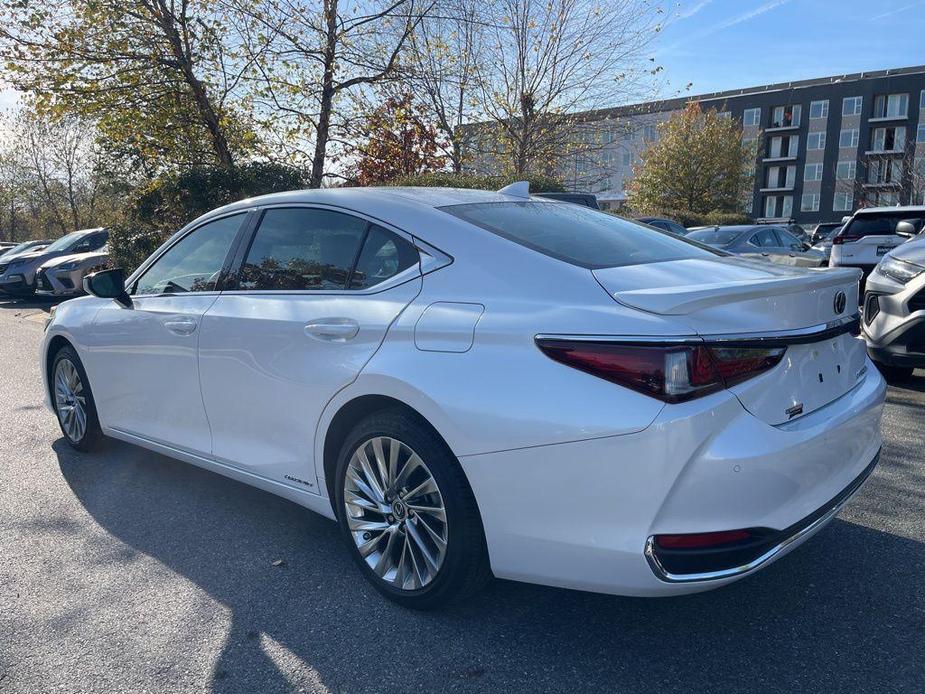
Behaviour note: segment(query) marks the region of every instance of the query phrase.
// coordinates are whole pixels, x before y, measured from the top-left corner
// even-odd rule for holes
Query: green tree
[[[96,120],[104,142],[117,152],[132,158],[153,174],[165,163],[177,165],[215,164],[227,168],[233,166],[235,150],[245,149],[253,136],[231,104],[232,96],[252,61],[235,59],[226,19],[209,0],[22,0],[0,6],[0,57],[8,70],[7,78],[17,89],[35,95],[38,107],[56,114],[71,113]]]
[[[756,158],[756,143],[749,144],[743,141],[741,124],[730,118],[722,116],[714,109],[703,111],[697,103],[691,103],[686,108],[658,126],[658,138],[648,144],[641,156],[641,163],[635,167],[633,177],[627,186],[628,204],[634,211],[642,213],[657,213],[667,210],[683,210],[700,214],[715,212],[740,212],[752,188],[754,163]]]
[[[399,177],[431,172],[446,168],[446,158],[440,153],[441,143],[436,128],[426,120],[425,111],[409,91],[387,97],[365,120],[357,155],[355,182],[363,186],[382,184]]]

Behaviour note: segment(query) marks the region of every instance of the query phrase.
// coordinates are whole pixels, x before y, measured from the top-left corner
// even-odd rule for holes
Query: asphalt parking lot
[[[283,500],[216,475],[125,444],[110,442],[98,455],[77,454],[64,444],[52,415],[43,409],[36,353],[42,336],[41,307],[0,300],[0,692],[422,692],[729,691],[922,692],[925,680],[925,376],[888,391],[882,462],[863,490],[828,528],[782,561],[731,587],[690,597],[654,600],[619,598],[498,581],[476,599],[441,612],[421,615],[385,602],[362,579],[341,544],[334,524]]]

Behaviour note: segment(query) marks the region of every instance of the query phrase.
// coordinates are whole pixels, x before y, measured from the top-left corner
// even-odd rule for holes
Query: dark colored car
[[[824,254],[811,248],[808,244],[795,236],[782,226],[768,225],[736,225],[734,226],[718,226],[689,232],[686,238],[718,248],[731,253],[791,266],[810,267],[822,267],[826,265],[826,258]]]
[[[674,234],[680,236],[684,236],[688,233],[686,228],[677,222],[671,219],[656,217],[639,217],[635,220]]]
[[[810,242],[814,245],[819,243],[830,236],[833,230],[840,228],[843,224],[843,222],[825,222],[817,224],[817,225],[810,235]]]
[[[537,193],[536,196],[554,200],[562,201],[580,205],[594,209],[599,210],[600,208],[598,204],[597,199],[593,194],[579,193],[559,193],[552,192],[548,193]]]
[[[27,297],[34,295],[36,288],[36,275],[39,268],[48,261],[58,256],[92,252],[106,245],[109,233],[105,228],[95,228],[72,232],[60,238],[41,250],[29,251],[13,256],[0,257],[0,291],[11,295]]]

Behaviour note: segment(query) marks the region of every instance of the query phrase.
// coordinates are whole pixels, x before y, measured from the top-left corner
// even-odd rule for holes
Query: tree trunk
[[[221,125],[220,119],[202,82],[196,77],[191,56],[187,51],[176,25],[176,18],[163,0],[158,0],[157,5],[161,26],[170,44],[172,54],[178,65],[191,92],[202,122],[209,131],[213,150],[219,165],[225,169],[233,167],[233,160],[228,143]],[[185,16],[181,19],[185,23]]]
[[[323,178],[333,101],[336,92],[334,84],[334,67],[336,55],[338,0],[325,0],[324,4],[325,20],[326,25],[325,30],[324,69],[322,80],[322,89],[315,138],[316,139],[309,183],[309,188],[321,188]]]

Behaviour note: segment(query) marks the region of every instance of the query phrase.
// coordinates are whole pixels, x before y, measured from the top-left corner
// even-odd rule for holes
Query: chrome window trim
[[[783,343],[790,344],[807,343],[836,336],[850,331],[853,326],[860,323],[860,315],[857,313],[825,323],[803,328],[778,331],[744,333],[669,335],[664,336],[642,335],[563,334],[536,334],[534,340],[552,340],[647,344],[655,345],[662,344],[692,344],[713,343],[771,345],[775,343]]]

